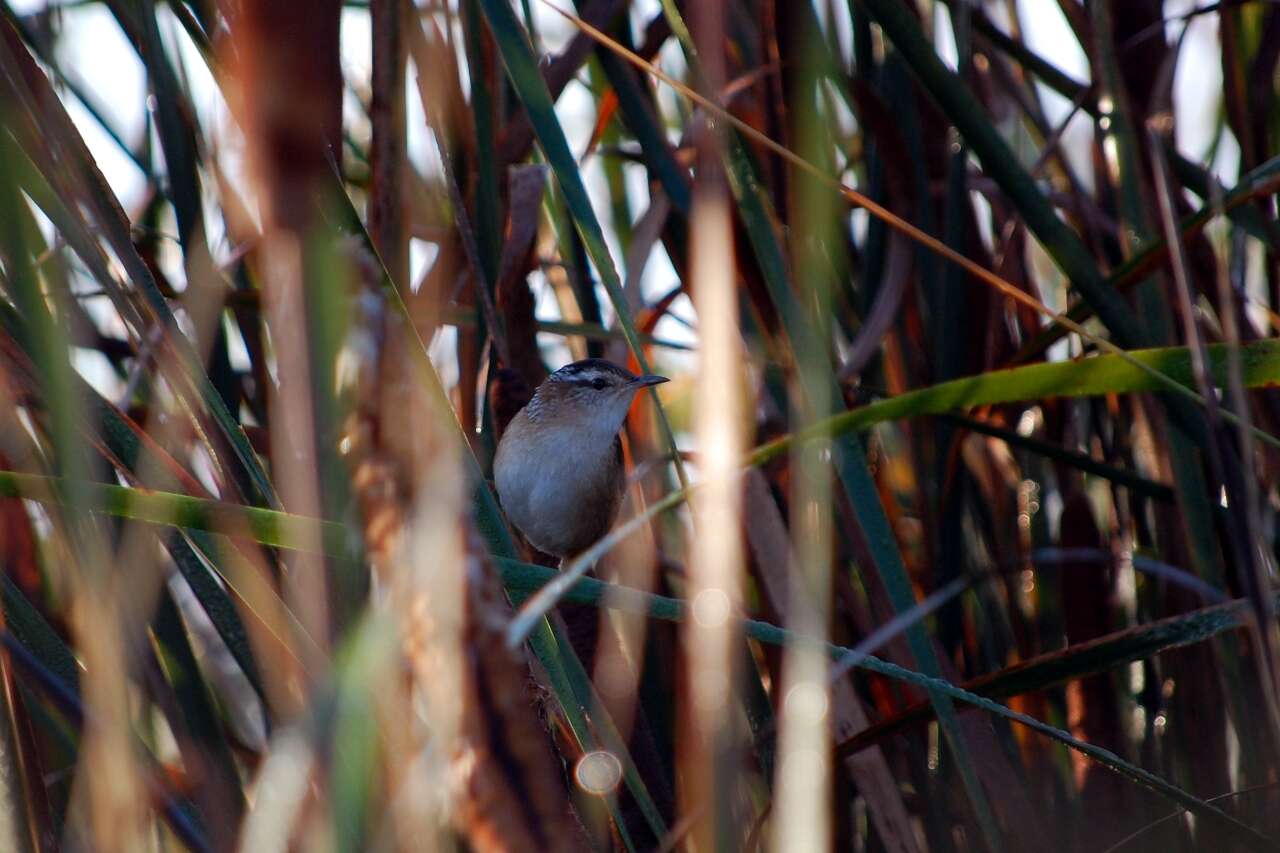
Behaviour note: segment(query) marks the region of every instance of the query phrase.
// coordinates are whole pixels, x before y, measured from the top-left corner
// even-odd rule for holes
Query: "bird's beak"
[[[658,385],[670,381],[667,377],[656,375],[642,375],[632,380],[630,384],[636,388],[640,388]]]

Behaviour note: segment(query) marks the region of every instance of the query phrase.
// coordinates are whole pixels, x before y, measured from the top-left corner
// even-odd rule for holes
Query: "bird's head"
[[[615,434],[620,430],[635,394],[643,388],[669,381],[666,377],[654,375],[637,376],[608,360],[592,358],[570,363],[551,374],[537,389],[529,405],[528,417],[533,421],[590,425],[603,431]]]

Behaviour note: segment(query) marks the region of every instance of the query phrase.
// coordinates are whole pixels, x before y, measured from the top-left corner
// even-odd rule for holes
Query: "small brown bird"
[[[666,377],[652,375],[638,376],[604,359],[587,359],[569,364],[552,373],[537,389],[532,399],[511,421],[499,442],[493,466],[499,499],[509,519],[533,546],[546,553],[564,559],[580,553],[610,530],[619,511],[625,487],[620,431],[635,394],[641,389],[668,381]]]

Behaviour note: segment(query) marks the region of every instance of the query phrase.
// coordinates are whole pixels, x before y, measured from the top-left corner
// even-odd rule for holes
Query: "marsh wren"
[[[666,377],[652,375],[636,376],[609,361],[592,358],[568,364],[551,374],[537,389],[529,403],[511,420],[500,440],[493,465],[498,496],[509,519],[533,546],[548,554],[565,559],[580,553],[610,530],[619,510],[625,488],[620,432],[634,396],[640,389],[668,381]]]

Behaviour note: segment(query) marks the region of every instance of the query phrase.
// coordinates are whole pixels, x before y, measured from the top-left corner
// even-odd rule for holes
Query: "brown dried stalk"
[[[530,697],[531,672],[524,656],[507,648],[503,637],[512,612],[495,571],[464,512],[455,431],[415,379],[407,329],[400,315],[389,313],[375,288],[367,286],[359,298],[360,314],[348,353],[354,360],[355,406],[343,438],[364,523],[367,548],[381,585],[391,593],[383,599],[401,624],[401,647],[413,687],[426,698],[432,752],[444,753],[451,781],[449,815],[453,825],[476,851],[584,849],[586,839],[570,808],[563,777]]]

